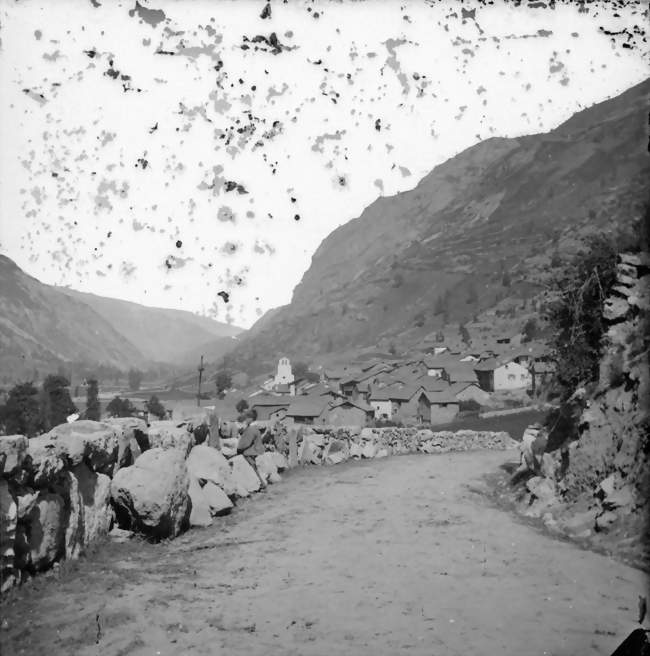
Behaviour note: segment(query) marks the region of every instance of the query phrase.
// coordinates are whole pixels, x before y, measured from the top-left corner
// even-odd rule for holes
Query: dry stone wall
[[[257,457],[255,468],[225,440],[221,451],[208,443],[195,444],[194,429],[203,419],[180,423],[165,421],[151,423],[129,418],[102,422],[80,421],[58,426],[45,435],[30,439],[20,435],[0,437],[0,572],[2,593],[36,573],[48,570],[64,559],[76,559],[90,544],[108,535],[121,542],[135,533],[153,540],[172,538],[191,526],[209,527],[217,517],[229,512],[238,499],[246,498],[270,484],[280,482],[282,470],[302,464],[333,465],[352,459],[377,458],[410,453],[438,453],[476,449],[504,449],[516,445],[507,433],[431,431],[408,428],[361,429],[356,427],[282,429],[265,436],[267,452]]]

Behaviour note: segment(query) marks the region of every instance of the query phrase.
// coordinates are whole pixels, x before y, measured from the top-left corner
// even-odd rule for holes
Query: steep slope
[[[43,284],[25,273],[9,258],[0,255],[0,371],[4,381],[9,382],[18,378],[29,378],[36,369],[42,373],[54,371],[59,363],[72,360],[110,364],[124,369],[144,364],[146,359],[136,346],[124,338],[113,326],[87,305],[55,287]]]
[[[146,358],[153,361],[183,364],[194,361],[197,345],[208,344],[210,352],[224,353],[231,349],[234,342],[230,338],[241,333],[241,328],[180,310],[150,307],[126,301],[65,289],[64,293],[83,302],[92,308],[144,354]]]
[[[650,79],[618,96],[582,111],[551,132],[512,139],[496,138],[481,142],[435,168],[413,190],[377,200],[358,217],[337,229],[322,242],[300,284],[295,288],[292,302],[257,323],[232,356],[250,369],[259,360],[271,361],[281,352],[300,357],[388,343],[413,344],[441,324],[466,320],[505,297],[528,299],[540,289],[556,254],[570,253],[584,236],[596,230],[629,223],[643,211],[650,168],[646,150],[646,124]]]

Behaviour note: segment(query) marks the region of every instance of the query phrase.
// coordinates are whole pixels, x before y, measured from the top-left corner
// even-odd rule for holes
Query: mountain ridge
[[[588,234],[629,223],[643,211],[650,168],[646,150],[647,134],[646,125],[650,78],[618,95],[580,111],[549,132],[509,138],[496,137],[477,143],[434,168],[411,190],[376,199],[357,217],[337,228],[320,243],[290,302],[251,329],[232,354],[232,360],[246,369],[262,358],[267,364],[280,352],[307,359],[351,348],[382,347],[393,341],[412,347],[443,323],[462,322],[501,303],[504,296],[528,301],[544,287],[555,255],[570,255]],[[446,315],[432,311],[446,294],[449,307]]]

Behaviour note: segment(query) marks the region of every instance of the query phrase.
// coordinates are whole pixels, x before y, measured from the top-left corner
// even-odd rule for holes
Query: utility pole
[[[197,402],[197,406],[201,406],[201,391],[202,375],[204,370],[203,361],[203,355],[201,355],[200,362],[198,369],[199,374],[198,385]]]

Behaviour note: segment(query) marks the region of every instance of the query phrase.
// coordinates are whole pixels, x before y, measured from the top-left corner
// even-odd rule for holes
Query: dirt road
[[[105,545],[57,579],[42,579],[18,592],[2,610],[10,626],[0,634],[3,654],[92,655],[328,655],[551,655],[610,654],[635,625],[638,594],[644,594],[647,583],[640,571],[542,534],[495,507],[474,489],[485,472],[493,471],[513,453],[485,452],[428,456],[410,456],[294,471],[266,492],[240,504],[235,513],[208,529],[194,530],[168,544]]]

